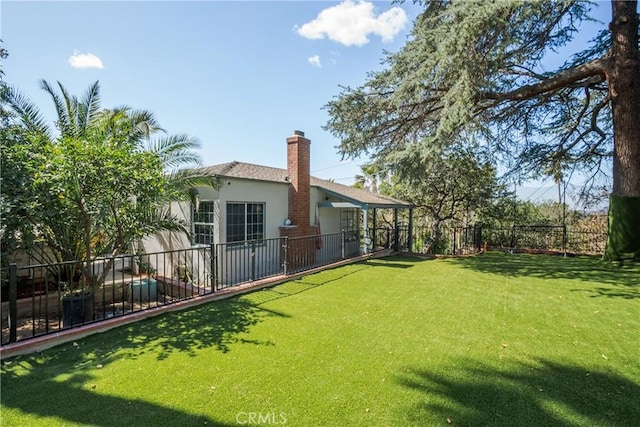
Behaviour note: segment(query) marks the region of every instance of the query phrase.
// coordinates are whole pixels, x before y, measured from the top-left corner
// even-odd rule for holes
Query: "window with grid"
[[[193,228],[194,244],[204,244],[209,245],[214,243],[214,201],[199,201],[197,205],[192,204],[192,224]]]
[[[239,242],[251,240],[262,240],[264,237],[264,218],[265,203],[227,203],[226,228],[227,242]]]
[[[357,240],[357,238],[359,231],[359,217],[357,209],[341,209],[341,230],[346,232],[346,240],[349,241]]]

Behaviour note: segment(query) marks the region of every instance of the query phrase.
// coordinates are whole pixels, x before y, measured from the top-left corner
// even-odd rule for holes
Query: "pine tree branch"
[[[559,89],[576,82],[595,76],[604,76],[613,64],[613,59],[609,57],[607,58],[600,58],[561,72],[550,77],[535,84],[522,86],[512,91],[502,93],[496,92],[484,92],[480,94],[480,99],[493,100],[498,102],[509,101],[519,101],[529,99],[539,95]]]

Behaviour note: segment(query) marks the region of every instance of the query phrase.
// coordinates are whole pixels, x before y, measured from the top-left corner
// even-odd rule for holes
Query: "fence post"
[[[346,234],[345,230],[342,230],[341,233],[341,258],[344,259],[346,258],[345,255],[346,238]]]
[[[255,281],[256,279],[256,242],[254,239],[251,243],[251,281]]]
[[[17,341],[17,265],[13,263],[9,265],[9,323],[10,333],[9,342],[12,343]]]
[[[398,216],[398,209],[394,207],[393,214],[393,223],[395,231],[394,240],[394,252],[398,252],[399,250],[399,235],[400,229],[399,231]]]
[[[210,246],[211,255],[210,258],[210,268],[211,286],[212,292],[216,292],[217,285],[216,280],[217,282],[217,250],[216,246],[213,242]]]
[[[453,245],[452,247],[453,255],[457,255],[457,229],[455,226],[453,229]]]
[[[414,252],[413,247],[413,209],[409,209],[409,216],[408,235],[408,239],[407,244],[408,248],[407,249],[409,253],[413,253]]]
[[[282,246],[283,250],[283,263],[282,261],[283,273],[285,275],[287,275],[288,251],[288,236],[284,236],[283,238],[283,242]]]
[[[393,244],[393,248],[394,252],[399,252],[399,237],[400,229],[398,225],[396,223],[395,227],[394,240]]]

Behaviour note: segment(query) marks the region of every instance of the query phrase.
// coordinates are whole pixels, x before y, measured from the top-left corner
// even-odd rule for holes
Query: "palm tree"
[[[371,163],[369,164],[365,164],[361,166],[361,170],[362,174],[357,174],[355,177],[355,182],[353,186],[356,188],[367,190],[373,193],[378,194],[380,191],[380,184],[384,182],[388,179],[388,168],[376,163]]]
[[[81,279],[85,281],[91,278],[90,266],[97,256],[107,254],[111,257],[130,251],[131,245],[147,236],[163,231],[189,232],[186,222],[171,214],[169,206],[175,201],[188,200],[190,188],[215,185],[215,178],[203,170],[197,153],[198,141],[188,134],[169,135],[161,128],[153,114],[145,110],[135,110],[126,106],[113,109],[101,109],[99,82],[92,84],[82,98],[71,95],[60,82],[55,88],[43,79],[39,85],[51,96],[56,112],[56,133],[47,122],[38,108],[14,88],[10,90],[7,102],[28,136],[28,145],[13,149],[33,153],[21,166],[23,176],[30,176],[29,185],[19,191],[31,193],[34,202],[26,206],[14,203],[10,214],[23,217],[25,227],[17,232],[24,236],[35,236],[45,241],[49,251],[36,251],[34,246],[24,247],[36,256],[54,258],[47,261],[81,261],[83,265]],[[102,281],[112,265],[110,260],[98,282]],[[26,198],[16,193],[22,201]]]

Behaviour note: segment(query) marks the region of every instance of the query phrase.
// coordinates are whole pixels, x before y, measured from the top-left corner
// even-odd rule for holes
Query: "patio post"
[[[377,209],[373,207],[373,215],[372,219],[373,223],[373,231],[372,236],[373,248],[374,252],[376,248],[377,238],[376,240],[377,232],[377,217],[376,219]]]
[[[394,224],[395,231],[394,236],[393,250],[396,252],[400,251],[399,250],[399,233],[400,231],[398,223],[398,208],[394,208],[394,212],[393,216]]]
[[[369,230],[368,223],[368,210],[366,206],[362,206],[363,216],[363,253],[368,253]]]

